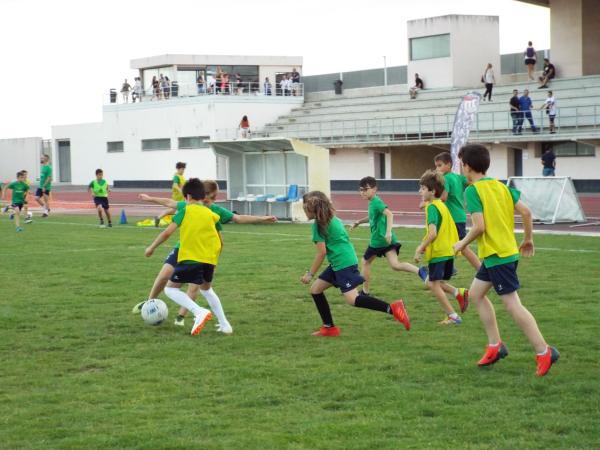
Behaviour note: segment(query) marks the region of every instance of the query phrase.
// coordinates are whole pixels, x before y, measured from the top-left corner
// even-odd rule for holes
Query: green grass
[[[174,240],[162,246],[153,258],[145,259],[142,252],[157,231],[121,225],[111,230],[97,229],[93,217],[56,216],[27,225],[24,233],[17,234],[5,215],[0,218],[1,247],[0,342],[0,449],[103,449],[132,448],[289,449],[508,448],[599,448],[600,440],[598,327],[600,238],[536,235],[537,255],[519,265],[523,302],[531,309],[548,341],[558,346],[562,359],[543,380],[535,377],[534,353],[493,294],[501,330],[511,355],[492,368],[480,370],[475,363],[484,351],[485,337],[474,308],[466,312],[463,326],[442,328],[435,323],[444,316],[430,294],[411,275],[393,273],[382,260],[375,263],[372,292],[385,299],[405,298],[414,325],[410,332],[383,314],[347,307],[339,293],[331,289],[327,294],[343,337],[322,340],[309,335],[320,323],[307,288],[298,281],[314,255],[307,225],[227,226],[224,234],[225,246],[214,284],[236,333],[229,337],[216,333],[211,322],[198,337],[189,337],[190,318],[183,329],[172,326],[176,305],[167,299],[171,319],[160,327],[147,326],[129,309],[146,295]],[[411,258],[422,230],[397,229],[404,246],[400,257]],[[468,286],[474,274],[463,258],[458,263],[457,285]],[[351,234],[358,252],[365,250],[369,232],[362,228]]]

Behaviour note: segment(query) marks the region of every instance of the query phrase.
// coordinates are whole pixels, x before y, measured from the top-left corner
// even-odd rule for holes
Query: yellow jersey
[[[176,185],[180,188],[182,188],[186,181],[183,175],[179,175],[178,173],[175,173],[172,180],[172,185]],[[181,192],[174,187],[172,187],[172,199],[176,201],[181,201],[185,200]]]
[[[437,235],[434,241],[427,246],[425,253],[425,259],[431,263],[433,263],[449,259],[454,257],[454,252],[453,245],[459,241],[458,232],[454,221],[448,208],[444,202],[439,199],[435,199],[426,206],[426,228],[425,235],[422,240],[426,239],[429,233],[429,224],[435,223],[437,228]]]
[[[191,204],[186,204],[184,208],[180,209],[172,220],[180,227],[180,244],[178,256],[178,263],[186,261],[216,265],[221,251],[221,242],[216,227],[217,222],[220,220],[220,216],[216,214],[202,204],[195,203]]]

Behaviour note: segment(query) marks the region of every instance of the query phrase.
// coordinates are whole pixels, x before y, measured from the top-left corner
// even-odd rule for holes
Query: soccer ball
[[[158,325],[168,318],[168,308],[166,304],[162,300],[158,299],[150,299],[145,302],[142,307],[141,312],[142,319],[149,325]]]

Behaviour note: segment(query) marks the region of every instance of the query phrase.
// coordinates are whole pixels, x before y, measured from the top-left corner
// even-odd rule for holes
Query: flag
[[[451,143],[451,153],[453,160],[453,172],[460,173],[460,163],[458,159],[458,153],[461,147],[467,143],[471,129],[475,120],[481,98],[481,94],[475,92],[471,92],[463,96],[456,113],[453,127]]]

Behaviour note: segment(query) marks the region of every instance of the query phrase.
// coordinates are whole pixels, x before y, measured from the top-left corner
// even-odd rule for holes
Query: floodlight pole
[[[384,66],[384,86],[387,87],[387,71],[386,56],[383,56]]]

